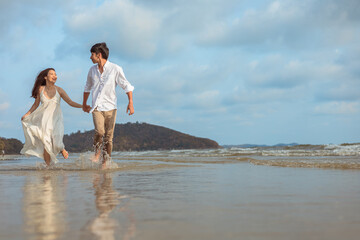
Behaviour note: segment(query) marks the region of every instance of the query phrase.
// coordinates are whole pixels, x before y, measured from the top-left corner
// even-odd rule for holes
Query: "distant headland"
[[[216,141],[210,139],[197,137],[182,133],[165,127],[144,123],[137,123],[116,124],[114,132],[113,147],[113,151],[134,151],[157,150],[188,149],[211,149],[222,148]],[[68,135],[64,135],[64,143],[68,151],[73,152],[78,152],[93,151],[93,142],[94,130],[72,133]],[[22,142],[16,139],[8,139],[0,137],[0,144],[4,145],[4,147],[6,154],[19,154],[23,144]]]
[[[221,148],[217,142],[209,139],[196,137],[163,127],[146,123],[140,123],[136,123],[116,124],[114,132],[113,147],[113,151],[133,151],[156,150],[187,149],[204,149]],[[76,152],[91,151],[93,143],[94,130],[73,133],[72,134],[64,136],[64,143],[67,149],[72,152]]]

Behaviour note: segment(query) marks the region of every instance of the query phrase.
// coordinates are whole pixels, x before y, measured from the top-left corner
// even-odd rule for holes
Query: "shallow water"
[[[110,170],[99,170],[99,165],[90,162],[91,153],[71,154],[69,160],[60,160],[59,164],[49,169],[43,169],[41,160],[22,156],[8,156],[0,162],[0,239],[182,239],[358,239],[360,232],[360,169],[351,165],[359,163],[359,154],[352,150],[345,154],[330,154],[319,156],[312,154],[295,155],[289,149],[287,155],[277,149],[234,149],[132,152],[114,153]],[[272,151],[271,157],[262,153]]]

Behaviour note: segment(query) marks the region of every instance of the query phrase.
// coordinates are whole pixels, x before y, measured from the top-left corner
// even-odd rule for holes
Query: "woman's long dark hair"
[[[46,82],[45,77],[49,74],[47,73],[51,70],[55,71],[55,69],[53,68],[48,68],[40,72],[36,78],[32,91],[32,93],[31,97],[35,98],[36,100],[40,86],[42,86],[46,85]]]

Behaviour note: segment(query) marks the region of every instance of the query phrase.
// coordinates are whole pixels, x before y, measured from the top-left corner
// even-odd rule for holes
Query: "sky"
[[[85,0],[20,0],[8,1],[0,0],[0,84],[0,136],[25,141],[20,119],[30,108],[34,101],[30,96],[35,78],[40,71],[48,67],[55,67],[58,76],[57,85],[63,88],[74,101],[81,103],[88,70],[92,65],[90,58],[90,48],[95,43],[106,42],[110,50],[109,61],[122,66],[126,77],[135,88],[133,93],[135,114],[126,116],[127,96],[121,88],[117,88],[118,104],[117,123],[143,122],[162,126],[195,136],[213,139],[222,145],[233,144],[264,144],[271,145],[279,143],[320,144],[360,143],[360,1],[356,0],[275,0]],[[65,134],[93,129],[92,116],[68,105],[63,100],[61,104],[64,117]]]

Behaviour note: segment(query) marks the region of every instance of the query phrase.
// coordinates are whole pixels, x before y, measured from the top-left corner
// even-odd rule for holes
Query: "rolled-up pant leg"
[[[105,133],[104,121],[105,121],[103,114],[103,113],[97,110],[94,110],[92,114],[93,115],[93,119],[95,130],[94,139],[93,144],[95,148],[95,151],[98,152],[102,146],[103,141],[103,137]]]
[[[116,119],[116,115],[117,111],[116,109],[113,110],[104,112],[105,124],[104,123],[105,128],[104,143],[104,152],[106,151],[109,156],[111,156],[112,149],[113,145],[113,136]]]
[[[95,129],[94,141],[94,145],[96,149],[97,152],[102,145],[103,145],[104,154],[107,153],[110,157],[111,155],[113,143],[113,135],[116,119],[116,115],[117,111],[115,108],[114,110],[106,111],[100,111],[94,110],[93,113],[93,118]]]

